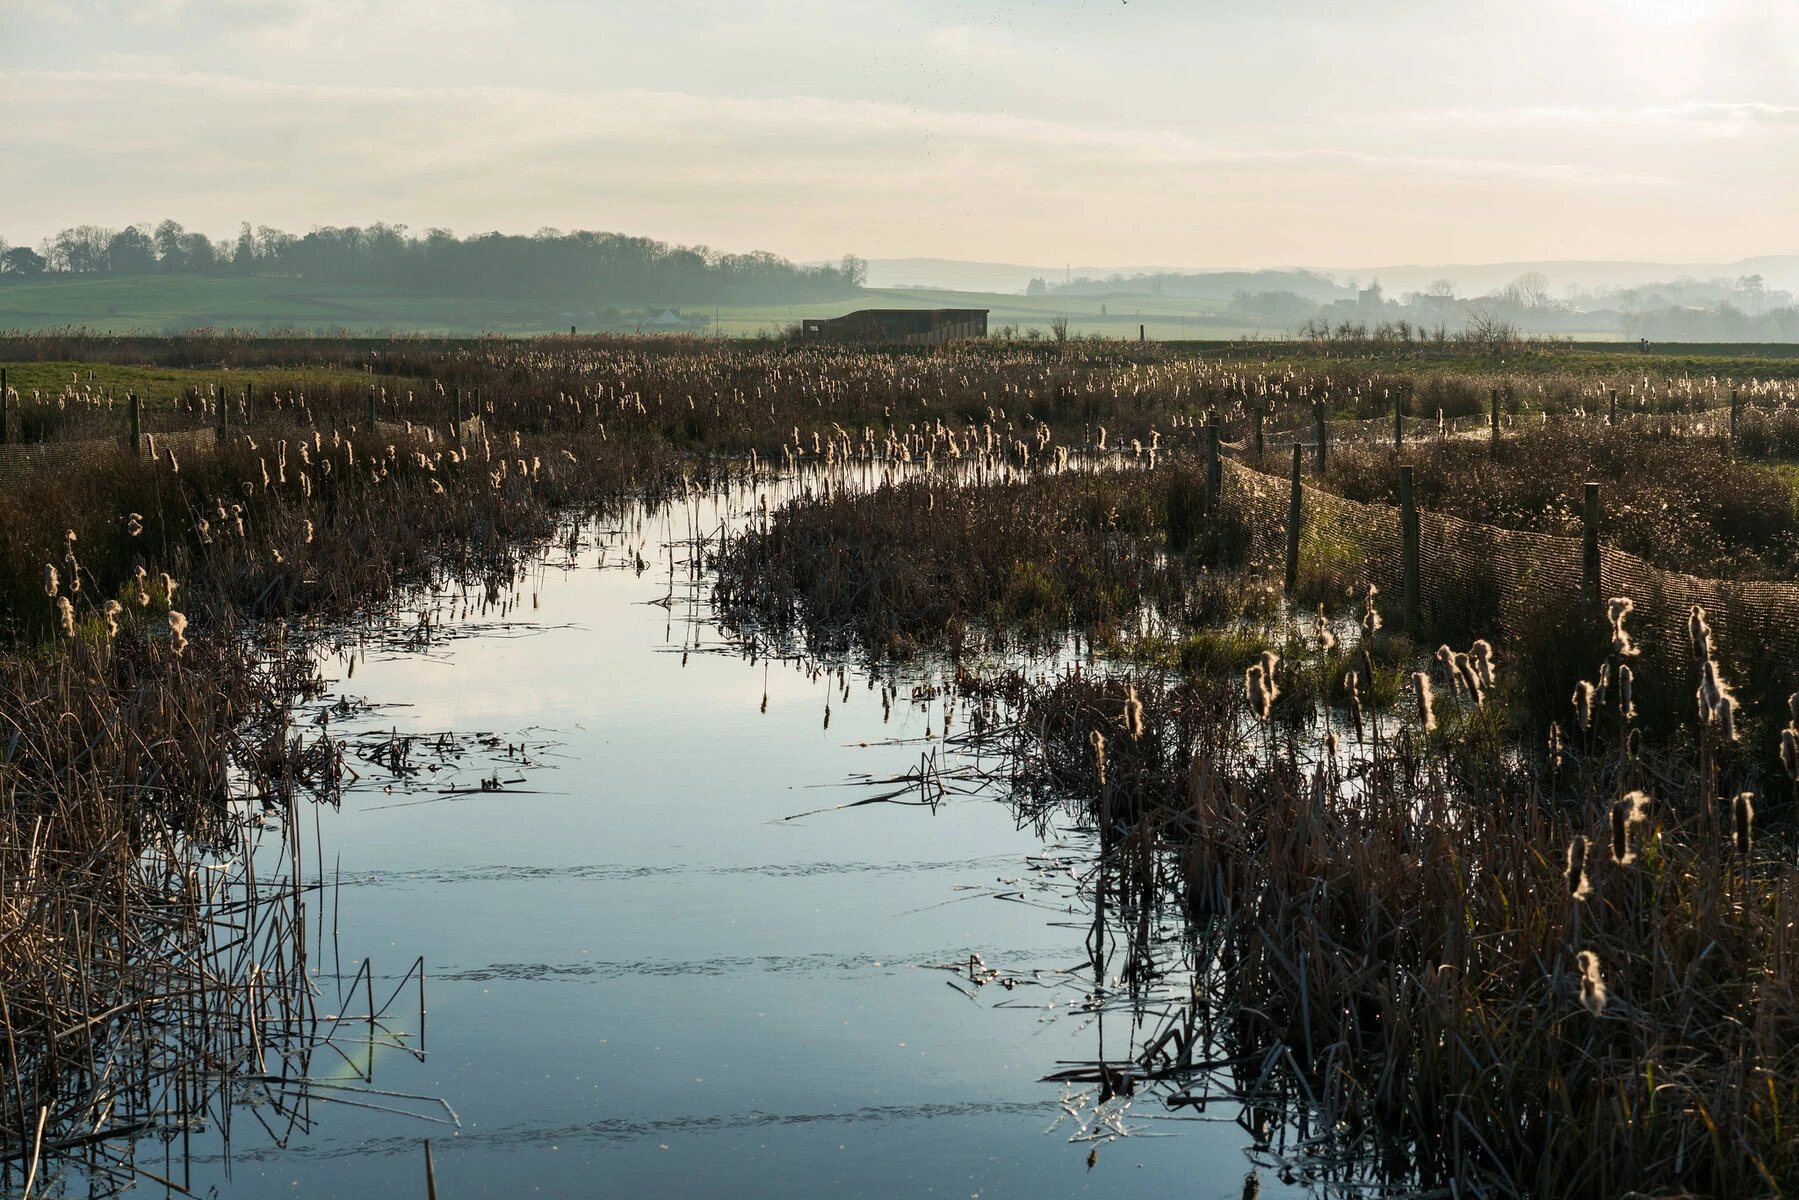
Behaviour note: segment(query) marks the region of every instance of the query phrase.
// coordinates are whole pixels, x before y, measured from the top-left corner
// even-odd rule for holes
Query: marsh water
[[[429,1138],[441,1197],[517,1195],[1239,1196],[1252,1140],[1228,1105],[1208,1115],[1149,1102],[1096,1115],[1093,1096],[1041,1078],[1070,1062],[1090,1062],[1129,1031],[1080,1007],[1093,985],[1085,941],[1091,918],[1073,883],[1092,858],[1082,830],[1034,827],[974,777],[972,756],[943,745],[942,705],[910,703],[909,680],[750,655],[711,624],[687,537],[754,513],[744,493],[587,524],[576,548],[557,547],[510,593],[482,609],[480,591],[437,595],[431,636],[406,645],[404,621],[334,668],[327,718],[361,778],[301,828],[307,879],[322,882],[315,919],[321,1011],[363,1014],[396,992],[375,1032],[350,1022],[308,1070],[379,1091],[317,1091],[297,1126],[236,1116],[228,1141],[210,1125],[170,1169],[195,1192],[235,1196],[426,1194],[424,1141]],[[893,790],[867,783],[918,772],[922,760],[964,786],[839,808]],[[972,986],[971,955],[1017,986]],[[421,957],[426,975],[423,1029],[408,968]],[[161,1174],[163,1155],[142,1144],[138,1158]],[[879,687],[894,681],[902,696],[887,709]],[[1263,1195],[1284,1194],[1278,1178],[1264,1171]]]

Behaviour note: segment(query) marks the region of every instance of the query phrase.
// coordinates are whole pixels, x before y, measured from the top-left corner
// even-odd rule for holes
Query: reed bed
[[[1127,678],[1069,670],[1046,680],[1015,673],[993,683],[1007,716],[985,720],[983,746],[1005,745],[1017,802],[1031,812],[1069,802],[1096,834],[1095,859],[1084,877],[1094,978],[1087,1012],[1117,1012],[1131,1032],[1121,1050],[1115,1026],[1104,1057],[1048,1078],[1098,1086],[1098,1100],[1157,1097],[1174,1110],[1224,1101],[1240,1104],[1266,1160],[1312,1182],[1452,1196],[1773,1195],[1799,1178],[1799,1143],[1791,1123],[1799,1023],[1791,964],[1799,888],[1788,821],[1766,826],[1758,809],[1786,807],[1790,786],[1782,778],[1764,804],[1718,756],[1728,739],[1716,728],[1698,745],[1649,753],[1629,733],[1615,686],[1600,709],[1619,737],[1578,730],[1571,709],[1559,752],[1518,750],[1503,724],[1503,690],[1482,696],[1431,671],[1434,730],[1411,698],[1386,712],[1290,701],[1286,687],[1345,664],[1316,648],[1274,661],[1280,696],[1270,707],[1251,681],[1146,673]],[[1277,1149],[1273,1125],[1300,1133]]]

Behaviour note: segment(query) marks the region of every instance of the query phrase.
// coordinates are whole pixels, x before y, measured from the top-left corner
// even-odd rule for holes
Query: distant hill
[[[1424,290],[1437,279],[1451,279],[1460,295],[1479,295],[1500,289],[1524,273],[1542,273],[1556,292],[1571,284],[1587,289],[1634,287],[1686,277],[1702,280],[1761,274],[1768,288],[1799,291],[1799,255],[1764,255],[1726,263],[1669,263],[1593,260],[1550,260],[1473,264],[1396,264],[1347,268],[1206,268],[1190,266],[1049,266],[933,258],[868,259],[868,286],[880,288],[912,287],[972,291],[1021,293],[1038,277],[1053,287],[1081,277],[1100,282],[1118,275],[1128,282],[1111,290],[1144,295],[1157,277],[1237,277],[1273,273],[1314,274],[1341,285],[1353,279],[1363,286],[1378,278],[1388,295]],[[1220,280],[1208,291],[1196,290],[1189,294],[1228,297],[1235,288]],[[1290,287],[1244,286],[1249,291],[1298,290]]]

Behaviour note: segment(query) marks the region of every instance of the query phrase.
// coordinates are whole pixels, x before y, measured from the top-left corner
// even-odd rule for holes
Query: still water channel
[[[335,663],[333,733],[365,748],[393,733],[455,739],[414,745],[408,777],[352,757],[362,779],[319,822],[305,859],[323,867],[335,913],[318,921],[324,1010],[366,960],[378,1002],[398,988],[369,1061],[366,1035],[340,1031],[339,1077],[446,1103],[360,1097],[449,1122],[314,1100],[311,1127],[271,1135],[240,1111],[227,1144],[214,1129],[194,1140],[185,1172],[194,1192],[234,1196],[425,1195],[424,1138],[431,1140],[439,1196],[631,1195],[1044,1197],[1083,1194],[1238,1197],[1251,1140],[1228,1105],[1205,1119],[1148,1101],[1127,1114],[1123,1140],[1070,1140],[1083,1126],[1064,1111],[1066,1089],[1040,1079],[1067,1062],[1092,1062],[1102,1030],[1078,1010],[1088,916],[1068,877],[1091,858],[1084,838],[1070,830],[1039,837],[994,794],[953,795],[934,808],[883,803],[832,809],[879,791],[854,783],[912,771],[941,745],[941,707],[894,703],[889,718],[867,678],[748,659],[705,620],[704,583],[689,580],[688,518],[680,508],[591,525],[574,555],[552,550],[504,614],[439,601],[440,634],[423,649],[370,644],[349,676]],[[945,966],[970,960],[1045,984],[975,989]],[[740,494],[729,512],[717,499],[695,500],[691,527],[714,530],[748,505]],[[400,980],[421,955],[428,979],[422,1056],[414,985]],[[1264,1171],[1263,1196],[1288,1194]],[[497,772],[504,790],[479,790]]]

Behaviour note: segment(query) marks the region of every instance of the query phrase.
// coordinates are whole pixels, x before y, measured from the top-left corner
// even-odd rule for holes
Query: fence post
[[[1492,440],[1496,448],[1500,438],[1500,406],[1499,391],[1496,387],[1490,390],[1490,416]]]
[[[1317,472],[1321,477],[1325,474],[1327,463],[1327,425],[1322,401],[1315,403],[1315,424],[1317,440]]]
[[[1731,391],[1730,408],[1730,438],[1733,448],[1736,444],[1738,433],[1739,403],[1739,392],[1734,387]]]
[[[140,400],[136,393],[129,393],[128,398],[131,446],[134,455],[141,456],[142,450],[141,409]]]
[[[1399,467],[1400,519],[1402,542],[1402,621],[1407,633],[1417,633],[1417,610],[1420,586],[1419,524],[1415,505],[1413,467],[1408,464]]]
[[[218,442],[224,443],[227,438],[229,400],[226,392],[222,388],[218,393],[216,403],[217,412],[216,433]]]
[[[1254,449],[1258,463],[1264,453],[1264,413],[1258,409],[1254,414]]]
[[[1213,413],[1208,420],[1207,429],[1207,448],[1206,471],[1207,505],[1209,510],[1215,510],[1221,486],[1220,431],[1217,414]]]
[[[462,393],[460,388],[454,388],[453,393],[453,438],[457,444],[461,444],[462,436],[463,409],[462,402]]]
[[[1285,591],[1290,597],[1296,590],[1302,514],[1302,487],[1301,482],[1302,446],[1296,441],[1293,447],[1293,456],[1291,480],[1291,494],[1287,533],[1287,551],[1285,569]]]
[[[1583,621],[1590,622],[1594,620],[1599,609],[1601,587],[1600,574],[1600,553],[1598,531],[1600,516],[1600,485],[1596,482],[1587,482],[1584,487],[1583,573],[1581,597]]]
[[[7,384],[7,369],[0,366],[0,445],[7,444],[9,437],[8,428],[10,409],[10,394]]]
[[[376,388],[371,384],[367,400],[367,414],[366,429],[372,436],[376,431],[377,403]]]
[[[1404,428],[1403,424],[1404,408],[1403,393],[1394,397],[1394,444],[1396,452],[1403,448]]]
[[[1140,334],[1139,341],[1141,343],[1146,341],[1146,325],[1140,324]]]
[[[1610,403],[1609,410],[1608,425],[1615,426],[1617,423],[1617,394],[1615,389],[1610,389]]]

